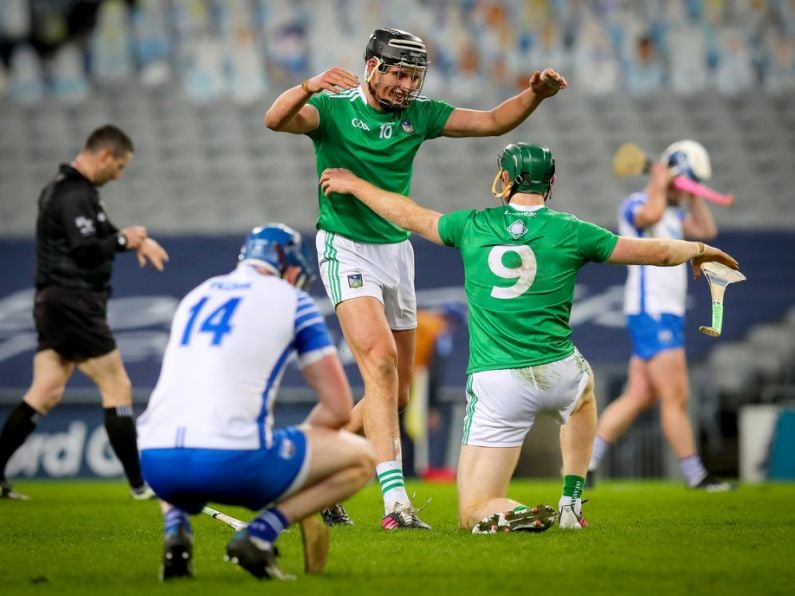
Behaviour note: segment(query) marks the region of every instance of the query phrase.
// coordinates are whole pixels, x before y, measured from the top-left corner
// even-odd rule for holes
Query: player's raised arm
[[[340,168],[328,168],[321,174],[320,185],[323,191],[327,196],[333,193],[353,195],[380,216],[405,229],[419,234],[431,241],[438,244],[444,244],[439,236],[438,229],[438,222],[442,214],[422,207],[406,196],[381,189],[360,178],[348,170]]]
[[[670,179],[667,166],[661,163],[655,163],[651,165],[649,181],[645,189],[648,196],[648,200],[637,208],[634,213],[634,224],[639,228],[645,228],[653,225],[660,221],[664,215],[667,207],[667,189]]]
[[[267,111],[264,118],[265,126],[271,130],[299,134],[307,133],[317,128],[319,119],[317,110],[307,102],[311,96],[324,90],[336,93],[341,90],[353,88],[359,85],[359,77],[339,67],[333,67],[285,91],[278,97]]]
[[[442,136],[455,137],[499,136],[513,130],[533,113],[543,99],[553,96],[560,90],[567,87],[567,82],[563,75],[548,67],[542,72],[535,70],[530,77],[526,89],[490,110],[485,111],[456,108],[450,115],[442,131]]]

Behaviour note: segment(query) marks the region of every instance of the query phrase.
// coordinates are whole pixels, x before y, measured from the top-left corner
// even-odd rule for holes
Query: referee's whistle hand
[[[170,258],[167,253],[158,242],[153,239],[148,237],[141,244],[137,250],[136,254],[140,268],[146,267],[147,262],[151,263],[153,267],[159,271],[163,271],[165,264]]]

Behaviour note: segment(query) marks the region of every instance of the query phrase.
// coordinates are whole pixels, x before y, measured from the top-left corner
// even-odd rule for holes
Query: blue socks
[[[253,537],[257,538],[269,543],[273,543],[285,529],[289,526],[289,522],[281,511],[274,507],[263,512],[248,525],[248,534]]]
[[[290,524],[282,512],[276,508],[272,508],[263,512],[249,524],[247,531],[250,536],[264,541],[272,544]],[[178,508],[173,508],[164,515],[164,531],[166,535],[179,533],[182,529],[192,535],[189,515],[184,511]]]
[[[178,534],[181,528],[190,534],[193,534],[190,522],[189,515],[183,510],[177,508],[173,508],[165,514],[164,523],[164,534]]]

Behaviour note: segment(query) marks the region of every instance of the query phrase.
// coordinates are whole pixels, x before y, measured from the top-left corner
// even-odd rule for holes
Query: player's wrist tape
[[[704,243],[703,242],[699,242],[697,243],[698,247],[698,251],[696,255],[696,257],[700,257],[700,256],[704,255],[706,248]]]
[[[308,80],[304,80],[301,84],[301,87],[304,92],[309,95],[313,95],[313,92],[308,89]]]

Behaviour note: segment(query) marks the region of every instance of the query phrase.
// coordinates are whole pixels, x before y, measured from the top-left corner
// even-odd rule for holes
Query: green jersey
[[[527,212],[510,206],[501,206],[480,211],[468,210],[450,213],[439,220],[438,231],[443,243],[461,249],[465,273],[465,287],[469,305],[470,360],[467,372],[520,368],[554,362],[574,353],[569,322],[577,272],[589,261],[602,262],[610,256],[618,240],[615,234],[594,224],[581,221],[573,216],[543,207]]]
[[[398,113],[381,112],[369,106],[361,87],[336,94],[317,94],[307,102],[319,111],[319,126],[307,135],[313,140],[318,178],[325,168],[347,168],[362,178],[384,189],[409,196],[415,154],[424,140],[439,137],[454,106],[444,102],[420,97],[410,103],[406,109]],[[371,243],[391,243],[403,241],[410,236],[408,232],[377,215],[365,205],[349,196],[334,194],[328,197],[318,188],[319,211],[317,228],[342,235],[355,241]]]

